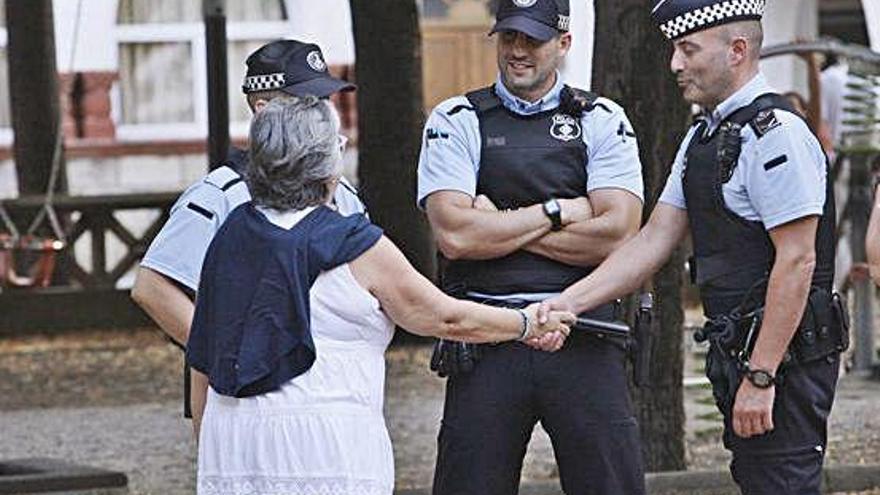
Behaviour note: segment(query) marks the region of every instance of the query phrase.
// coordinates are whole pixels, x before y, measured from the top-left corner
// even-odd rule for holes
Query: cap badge
[[[582,132],[580,124],[574,117],[566,114],[554,114],[551,120],[550,134],[554,138],[561,141],[566,142],[579,138]]]
[[[513,0],[513,3],[517,6],[521,8],[527,8],[532,6],[536,4],[538,0]]]
[[[306,60],[309,66],[316,71],[321,72],[326,71],[327,67],[326,63],[323,60],[319,51],[312,51],[307,55]]]

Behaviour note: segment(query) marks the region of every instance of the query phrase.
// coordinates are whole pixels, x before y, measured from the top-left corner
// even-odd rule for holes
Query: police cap
[[[760,20],[764,12],[766,0],[658,0],[652,10],[652,17],[666,37],[673,40],[705,29],[732,22],[747,20]]]
[[[490,33],[491,34],[501,31],[519,31],[533,38],[543,41],[548,41],[561,32],[568,32],[570,22],[569,0],[500,0],[496,14],[496,22]]]
[[[261,91],[279,90],[298,97],[310,95],[323,98],[339,91],[349,91],[355,89],[354,85],[330,75],[320,49],[317,45],[291,40],[280,40],[266,44],[251,54],[246,60],[247,70],[242,89],[245,94]]]

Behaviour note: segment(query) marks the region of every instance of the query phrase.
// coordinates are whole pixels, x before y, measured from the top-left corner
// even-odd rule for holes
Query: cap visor
[[[282,91],[297,97],[302,97],[310,95],[320,98],[328,97],[335,93],[354,90],[356,86],[345,81],[328,76],[322,76],[281,88]]]
[[[552,27],[546,25],[529,17],[518,15],[507,17],[496,22],[489,34],[493,34],[502,31],[518,31],[541,41],[548,41],[557,35],[559,31]]]

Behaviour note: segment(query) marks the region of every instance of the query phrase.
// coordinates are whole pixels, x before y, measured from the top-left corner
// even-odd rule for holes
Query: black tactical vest
[[[765,94],[727,117],[711,135],[705,136],[706,122],[700,122],[686,152],[683,186],[693,243],[695,264],[691,265],[692,277],[699,286],[705,314],[710,317],[728,313],[741,304],[749,292],[754,303],[762,304],[766,293],[766,283],[776,255],[771,240],[762,222],[747,220],[731,211],[725,204],[721,186],[730,179],[738,161],[741,143],[740,133],[744,125],[751,125],[759,141],[774,123],[773,109],[793,111],[781,95]],[[819,221],[816,240],[816,263],[812,285],[830,290],[834,272],[835,222],[833,184],[829,173],[826,183],[826,199],[822,216]]]
[[[514,113],[506,108],[495,93],[493,86],[466,94],[471,106],[466,109],[477,112],[482,143],[476,193],[486,195],[500,209],[513,209],[542,203],[552,198],[573,198],[585,195],[587,183],[587,153],[580,121],[583,112],[593,110],[596,95],[566,87],[561,94],[559,107],[553,110],[525,116]],[[520,250],[503,257],[487,260],[441,260],[441,284],[447,292],[456,293],[475,291],[490,294],[508,294],[524,292],[558,292],[588,274],[592,269],[570,265]],[[462,106],[450,112],[461,111]]]

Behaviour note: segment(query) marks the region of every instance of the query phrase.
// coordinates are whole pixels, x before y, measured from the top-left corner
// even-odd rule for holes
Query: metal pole
[[[219,167],[226,160],[230,144],[229,131],[229,116],[227,76],[227,49],[225,6],[224,0],[203,0],[203,12],[205,31],[207,66],[208,124],[209,133],[208,138],[209,170]]]
[[[869,154],[857,152],[850,155],[850,181],[849,186],[851,207],[851,250],[853,263],[866,263],[865,239],[871,207],[871,198],[869,164]],[[854,370],[859,371],[868,371],[872,369],[874,354],[873,331],[873,283],[870,279],[854,281],[853,286],[854,295],[853,306],[854,313],[852,318],[855,349],[854,350]]]

